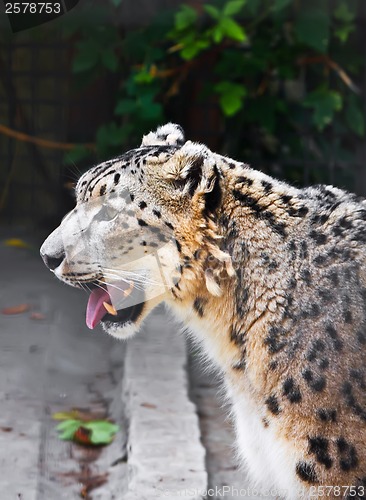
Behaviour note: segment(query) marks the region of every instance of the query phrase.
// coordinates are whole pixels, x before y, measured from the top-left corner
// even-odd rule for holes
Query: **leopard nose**
[[[65,257],[64,253],[61,254],[56,256],[52,255],[48,255],[41,252],[41,256],[45,264],[49,269],[53,271],[61,264]]]

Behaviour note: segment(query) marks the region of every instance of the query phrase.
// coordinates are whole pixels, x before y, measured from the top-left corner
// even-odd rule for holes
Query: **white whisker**
[[[88,289],[90,292],[90,290],[86,284],[84,284],[81,282],[77,280],[76,282],[81,288],[84,292],[88,292]]]
[[[101,289],[104,290],[105,290],[105,288],[97,283],[95,283],[95,287],[96,286]],[[104,284],[104,282],[102,280],[98,279],[94,281],[97,281]]]
[[[157,285],[161,285],[161,282],[153,279],[145,275],[141,275],[141,273],[137,273],[132,271],[124,270],[119,270],[108,268],[104,268],[103,273],[105,276],[116,277],[120,278],[126,281],[132,281],[145,284]]]
[[[103,274],[106,278],[113,279],[122,279],[127,282],[132,281],[137,289],[139,289],[143,290],[145,284],[146,285],[158,286],[162,284],[163,283],[158,281],[145,277],[147,276],[141,276],[137,275],[133,276],[126,276],[124,273],[123,275],[119,274],[104,272]]]
[[[122,292],[123,295],[125,290],[111,283],[105,282],[107,281],[97,280],[98,281],[101,283],[102,283],[108,287],[111,287],[121,292]],[[103,288],[103,289],[105,288],[101,287],[99,288]]]

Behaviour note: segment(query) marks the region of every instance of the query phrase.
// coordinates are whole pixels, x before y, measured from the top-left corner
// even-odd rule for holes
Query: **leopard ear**
[[[151,132],[143,137],[142,141],[141,146],[167,145],[176,146],[181,146],[185,143],[185,138],[183,129],[178,124],[170,123],[165,124],[165,125],[158,127],[156,131]]]
[[[201,199],[202,204],[206,212],[214,212],[221,201],[221,190],[220,181],[221,175],[216,164],[216,159],[214,154],[204,145],[187,141],[182,148],[179,149],[164,166],[166,178],[172,179],[178,185],[182,192],[198,199]]]

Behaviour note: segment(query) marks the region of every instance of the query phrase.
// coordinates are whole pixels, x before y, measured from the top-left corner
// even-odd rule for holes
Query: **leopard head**
[[[189,305],[201,288],[216,296],[221,293],[218,277],[230,269],[229,257],[219,249],[220,236],[215,220],[222,198],[221,176],[214,154],[204,145],[185,141],[181,126],[169,123],[143,137],[141,146],[92,168],[79,179],[76,188],[76,206],[44,242],[40,251],[45,264],[61,281],[73,286],[86,289],[90,293],[86,314],[86,323],[90,329],[101,323],[105,331],[118,338],[125,338],[134,334],[151,311],[161,302]]]

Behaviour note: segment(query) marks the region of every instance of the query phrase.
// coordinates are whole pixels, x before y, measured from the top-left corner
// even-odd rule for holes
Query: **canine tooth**
[[[109,313],[112,315],[116,316],[118,314],[115,308],[110,304],[106,302],[103,302],[103,305],[108,312]]]

